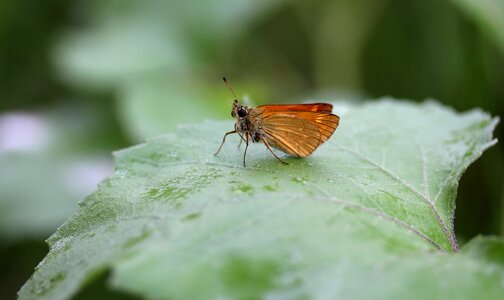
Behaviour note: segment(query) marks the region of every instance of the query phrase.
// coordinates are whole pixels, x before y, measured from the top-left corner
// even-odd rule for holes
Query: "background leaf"
[[[149,0],[143,1],[130,0],[124,1],[112,0],[108,1],[94,1],[88,4],[87,9],[94,24],[84,30],[74,31],[70,30],[62,36],[54,52],[55,60],[62,74],[63,79],[77,86],[86,86],[94,89],[111,87],[152,72],[163,71],[177,77],[195,70],[191,75],[207,72],[212,65],[221,63],[227,52],[223,49],[232,47],[233,41],[239,33],[243,32],[249,23],[280,6],[287,1],[264,1],[238,0],[231,3],[220,0],[211,0],[196,6],[186,2]]]
[[[216,119],[216,118],[225,119],[230,115],[229,111],[231,106],[230,93],[220,78],[216,76],[218,80],[194,80],[194,77],[184,76],[173,77],[165,73],[156,73],[144,79],[133,80],[121,86],[119,99],[118,112],[127,134],[137,141],[144,141],[146,137],[156,136],[160,134],[174,130],[178,124],[186,124],[203,120],[207,118]],[[249,91],[255,95],[261,96],[265,94],[260,88],[244,87],[243,89]]]
[[[79,210],[48,240],[52,249],[20,292],[20,299],[64,299],[77,292],[83,285],[108,268],[113,270],[112,283],[117,288],[150,298],[196,299],[265,297],[298,299],[361,298],[457,299],[482,297],[495,300],[504,292],[503,243],[500,239],[477,238],[459,253],[446,254],[459,250],[453,231],[454,208],[458,181],[464,170],[492,144],[492,132],[498,121],[477,110],[459,114],[432,101],[421,104],[384,100],[360,106],[337,106],[335,111],[341,115],[341,124],[333,138],[307,159],[285,158],[291,165],[280,165],[262,146],[252,145],[247,168],[241,168],[241,152],[233,146],[238,139],[230,139],[218,158],[212,156],[224,132],[233,126],[231,122],[214,122],[180,127],[176,132],[116,153],[116,173],[100,185],[97,191],[83,201]]]

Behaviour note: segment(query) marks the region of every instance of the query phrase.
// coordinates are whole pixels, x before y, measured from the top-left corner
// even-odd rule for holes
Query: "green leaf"
[[[417,104],[386,100],[359,106],[336,106],[335,110],[341,117],[340,126],[332,138],[307,159],[284,157],[290,165],[282,165],[260,145],[249,146],[247,168],[241,167],[242,149],[236,149],[237,137],[229,139],[218,157],[212,155],[225,132],[232,128],[232,122],[209,122],[179,127],[177,131],[116,153],[116,173],[101,184],[97,191],[83,201],[79,210],[49,240],[51,250],[19,293],[21,299],[66,299],[104,270],[112,268],[112,286],[147,298],[192,299],[238,299],[273,298],[302,299],[428,299],[497,299],[504,292],[503,243],[501,239],[477,238],[459,252],[453,229],[453,222],[457,184],[463,172],[486,149],[495,143],[492,132],[498,121],[478,110],[460,114],[433,102]]]

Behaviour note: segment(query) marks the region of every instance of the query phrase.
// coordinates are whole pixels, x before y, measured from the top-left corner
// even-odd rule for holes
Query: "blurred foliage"
[[[77,203],[86,195],[93,191],[97,182],[110,175],[112,166],[111,158],[105,151],[118,144],[109,138],[115,132],[107,130],[109,122],[104,114],[93,109],[73,106],[69,107],[60,107],[35,114],[19,113],[0,116],[0,126],[10,123],[20,128],[18,133],[24,140],[3,140],[5,149],[0,148],[0,190],[2,191],[0,205],[0,235],[4,238],[2,242],[8,243],[28,237],[34,238],[50,235],[77,207]]]
[[[48,245],[42,241],[40,237],[33,239],[26,238],[14,244],[6,245],[0,245],[0,295],[2,299],[15,299],[15,296],[20,287],[26,280],[29,275],[33,273],[34,268],[44,257],[48,251]]]
[[[54,101],[65,89],[56,79],[57,75],[53,64],[49,57],[58,28],[64,25],[68,9],[73,5],[71,1],[61,0],[39,1],[7,1],[0,1],[0,60],[2,64],[0,68],[0,110],[30,106]]]
[[[250,103],[293,102],[309,99],[324,101],[350,97],[357,100],[389,95],[417,100],[434,98],[461,111],[479,106],[495,115],[504,116],[504,2],[500,0],[370,0],[266,1],[241,0],[235,1],[214,0],[199,2],[151,0],[83,0],[11,1],[0,1],[0,111],[28,111],[37,115],[55,111],[54,120],[68,119],[56,131],[71,128],[74,122],[88,128],[82,140],[79,133],[54,140],[54,149],[45,153],[0,155],[2,167],[9,165],[18,172],[0,184],[6,186],[32,183],[33,190],[13,194],[7,190],[0,192],[0,207],[25,207],[11,204],[18,197],[27,203],[34,203],[33,195],[40,195],[39,204],[51,207],[61,207],[61,211],[47,218],[51,226],[30,234],[28,229],[16,238],[20,242],[29,236],[44,239],[84,195],[61,193],[57,170],[70,158],[109,157],[113,150],[174,129],[177,124],[195,122],[206,119],[228,118],[232,96],[219,79],[227,75],[239,97],[251,96]],[[476,163],[462,179],[457,202],[456,228],[460,239],[469,239],[480,232],[502,234],[504,227],[502,220],[504,196],[504,146],[500,143]],[[4,223],[0,233],[17,232]],[[504,141],[502,126],[497,126],[496,136]],[[68,206],[58,206],[59,201],[74,202]],[[82,108],[90,112],[81,121]],[[53,177],[42,182],[41,177]]]
[[[473,18],[475,22],[481,29],[481,30],[497,43],[498,43],[502,51],[504,51],[504,1],[500,0],[481,0],[477,1],[473,0],[452,0],[453,3],[459,6],[468,17]]]

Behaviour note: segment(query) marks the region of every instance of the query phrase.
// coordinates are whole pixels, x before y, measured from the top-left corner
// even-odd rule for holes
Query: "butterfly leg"
[[[267,139],[262,138],[261,139],[267,148],[273,155],[276,158],[281,162],[284,164],[288,165],[288,163],[279,158],[272,150],[269,145],[267,141],[265,140]]]
[[[249,136],[247,131],[246,136],[246,141],[245,139],[246,145],[243,157],[243,164],[245,168],[246,166],[246,155],[249,144]]]
[[[226,138],[229,134],[237,133],[237,131],[236,130],[232,130],[234,131],[227,132],[224,136],[221,144],[216,153],[213,154],[216,155],[220,152],[220,151],[222,147],[225,142]]]
[[[241,138],[239,143],[237,147],[238,148],[240,148],[241,145],[244,140],[245,142],[245,138],[239,133],[238,133],[240,137]]]

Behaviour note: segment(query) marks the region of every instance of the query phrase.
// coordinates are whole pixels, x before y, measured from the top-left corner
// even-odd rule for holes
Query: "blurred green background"
[[[249,99],[249,104],[308,101],[364,101],[386,95],[418,101],[433,98],[460,111],[478,107],[495,115],[504,116],[504,0],[344,0],[330,1],[262,0],[208,1],[114,0],[89,1],[71,0],[0,1],[0,299],[11,299],[47,252],[45,240],[77,207],[77,203],[93,190],[98,182],[112,172],[112,151],[174,129],[177,124],[197,122],[207,119],[230,119],[231,95],[221,81],[223,74],[230,79],[239,97]],[[504,190],[504,146],[500,143],[485,154],[463,177],[457,198],[456,225],[457,236],[461,244],[478,234],[502,234],[504,230],[503,214]],[[78,297],[87,298],[105,294],[106,288],[100,283],[87,289]],[[495,135],[503,141],[503,131],[500,125]]]

